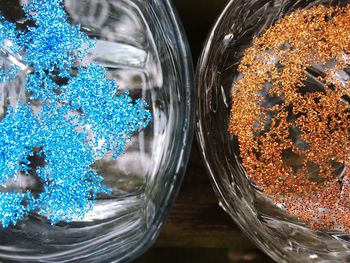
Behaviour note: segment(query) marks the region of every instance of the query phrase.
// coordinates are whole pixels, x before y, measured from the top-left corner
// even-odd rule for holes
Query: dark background
[[[219,206],[210,183],[209,176],[202,161],[196,139],[194,139],[189,164],[182,187],[170,215],[157,240],[151,249],[132,263],[232,263],[237,262],[268,263],[274,262],[257,249],[253,243],[246,238],[229,217]],[[226,0],[173,0],[183,24],[189,41],[195,66],[200,55],[203,44],[217,17],[221,12],[226,4]]]

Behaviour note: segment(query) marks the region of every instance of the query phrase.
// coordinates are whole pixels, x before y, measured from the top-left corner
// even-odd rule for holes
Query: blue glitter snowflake
[[[97,153],[97,157],[101,157],[107,152],[113,151],[115,158],[124,151],[124,147],[127,139],[131,137],[132,133],[140,127],[146,127],[150,119],[150,115],[148,111],[143,110],[146,104],[143,100],[138,100],[134,103],[127,93],[120,95],[118,100],[115,99],[116,96],[117,86],[114,81],[106,78],[107,73],[104,68],[96,64],[92,64],[85,68],[80,68],[76,77],[70,79],[67,85],[61,87],[62,93],[58,99],[73,110],[81,110],[83,113],[81,117],[81,122],[90,124],[94,136],[92,145],[97,148],[99,142],[103,140],[105,142]]]
[[[107,71],[102,67],[94,63],[83,67],[78,67],[75,74],[72,69],[78,60],[82,60],[95,45],[80,29],[79,25],[71,25],[63,8],[63,0],[32,0],[23,7],[28,21],[32,21],[25,31],[16,30],[16,25],[0,17],[0,47],[11,54],[19,54],[34,71],[26,77],[26,91],[30,97],[25,104],[19,102],[16,108],[9,106],[0,123],[0,226],[7,227],[15,224],[33,211],[48,218],[53,225],[61,221],[70,222],[76,218],[83,218],[92,208],[95,200],[99,194],[110,194],[112,190],[103,184],[103,179],[90,166],[110,152],[116,158],[124,151],[126,143],[135,131],[146,127],[151,119],[150,111],[146,110],[147,104],[142,100],[133,101],[127,92],[117,96],[118,87],[113,80],[107,78]],[[33,172],[40,180],[43,190],[39,193],[34,194],[29,191],[23,192],[13,191],[6,187],[10,181],[15,182],[19,175],[29,175]],[[0,72],[0,82],[12,82],[20,70],[14,65],[9,68],[2,68]],[[35,155],[44,157],[44,165],[37,167],[34,172],[30,159]],[[33,104],[40,104],[41,111],[34,111]],[[65,79],[66,85],[59,85],[57,79]]]

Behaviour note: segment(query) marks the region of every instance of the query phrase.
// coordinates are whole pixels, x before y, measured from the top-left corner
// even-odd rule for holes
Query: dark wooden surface
[[[237,227],[232,220],[219,206],[210,182],[209,176],[202,161],[196,140],[195,139],[192,149],[188,167],[181,190],[169,217],[153,247],[133,263],[231,263],[236,262],[267,263],[274,262],[256,248],[256,247]],[[190,44],[193,57],[196,62],[200,54],[204,41],[216,18],[224,7],[226,0],[173,0],[183,22]]]

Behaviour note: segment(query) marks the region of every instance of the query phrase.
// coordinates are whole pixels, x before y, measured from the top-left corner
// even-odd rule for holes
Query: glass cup
[[[213,185],[222,207],[248,236],[264,251],[278,262],[348,262],[350,258],[349,232],[339,228],[328,228],[316,227],[292,213],[280,202],[271,195],[264,192],[264,188],[253,179],[254,169],[247,170],[241,154],[240,138],[229,131],[231,114],[236,114],[240,109],[238,102],[232,111],[232,93],[244,92],[252,87],[240,85],[240,91],[235,91],[238,82],[243,79],[239,71],[239,66],[247,50],[252,47],[254,40],[262,36],[266,30],[278,20],[301,9],[309,10],[319,4],[326,7],[339,6],[343,7],[350,4],[347,0],[288,1],[250,0],[246,1],[230,0],[222,12],[210,33],[204,46],[201,58],[199,62],[196,75],[197,97],[198,102],[197,115],[197,133],[206,165],[211,176]],[[310,93],[320,91],[319,86],[309,79],[316,77],[312,75],[303,83]],[[297,166],[298,158],[288,158],[283,159],[284,165]],[[315,184],[322,183],[324,178],[317,183],[318,176],[311,176],[321,172],[316,167],[317,173],[306,173]],[[347,166],[338,165],[339,177]],[[273,38],[268,40],[272,42],[284,34],[283,30]],[[345,69],[344,73],[345,83],[349,78],[349,71]],[[251,93],[251,102],[258,95]],[[272,178],[280,174],[266,174]],[[255,68],[258,77],[259,71],[264,68]],[[277,163],[264,163],[268,165],[277,165]],[[306,201],[301,207],[309,206]],[[295,25],[297,31],[302,25]],[[257,131],[260,124],[254,124]],[[257,153],[254,158],[259,158],[259,154],[264,153]],[[252,66],[246,63],[246,69]],[[257,81],[251,74],[252,81]],[[273,60],[267,63],[278,63]],[[309,66],[307,70],[313,74]],[[330,17],[324,17],[327,22]],[[317,106],[321,101],[315,101]],[[318,151],[324,151],[321,146]],[[288,165],[288,160],[294,163]],[[240,124],[236,118],[234,122]],[[269,102],[278,104],[282,102]],[[251,113],[256,108],[251,108]],[[342,177],[337,184],[342,182]],[[243,103],[241,108],[246,107]],[[248,109],[245,113],[250,114]]]
[[[111,194],[97,197],[93,209],[80,219],[74,219],[70,224],[63,221],[53,225],[45,216],[32,212],[14,226],[0,229],[0,258],[5,261],[14,262],[109,262],[129,262],[151,246],[167,216],[180,186],[189,155],[194,123],[194,99],[192,85],[192,62],[186,38],[170,0],[65,0],[64,7],[72,24],[80,24],[82,31],[92,39],[96,39],[96,46],[86,58],[91,62],[96,62],[108,70],[108,77],[118,83],[120,95],[127,91],[133,99],[142,99],[146,101],[152,118],[147,127],[134,134],[126,145],[125,152],[115,159],[106,157],[95,162],[92,167],[104,178],[103,183],[112,190]],[[25,77],[32,72],[24,63],[20,73],[12,83],[1,82],[2,108],[15,104],[20,100],[25,103],[28,98],[25,88]],[[22,24],[24,16],[21,6],[29,1],[1,1],[0,6],[1,13],[6,19]],[[0,58],[3,66],[16,60],[2,50]],[[23,184],[22,188],[29,187]]]

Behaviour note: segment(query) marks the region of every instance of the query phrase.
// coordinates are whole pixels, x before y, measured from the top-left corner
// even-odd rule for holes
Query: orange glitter
[[[242,162],[249,177],[259,185],[267,195],[273,196],[276,202],[284,205],[289,213],[309,223],[313,229],[321,229],[350,231],[350,78],[350,5],[343,7],[326,7],[321,5],[305,10],[299,10],[279,20],[262,35],[254,39],[252,47],[247,49],[238,68],[241,78],[233,85],[231,114],[229,132],[238,137]]]

